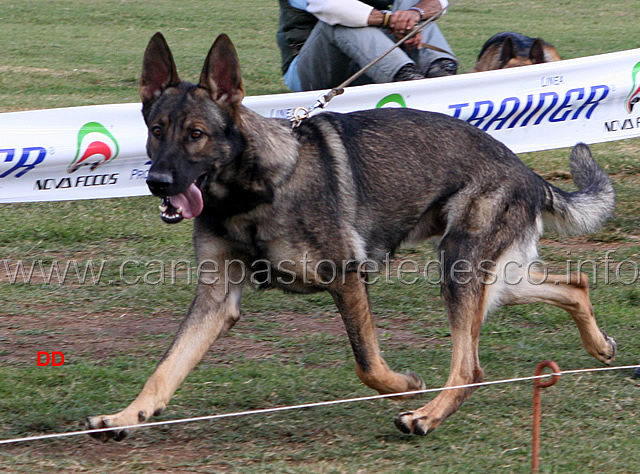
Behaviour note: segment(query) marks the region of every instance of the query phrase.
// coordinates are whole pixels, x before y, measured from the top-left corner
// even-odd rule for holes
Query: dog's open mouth
[[[198,216],[202,211],[204,207],[202,193],[196,183],[192,183],[185,192],[177,195],[162,198],[162,203],[159,207],[161,214],[160,214],[163,221],[170,224],[177,223],[185,219],[190,219]]]

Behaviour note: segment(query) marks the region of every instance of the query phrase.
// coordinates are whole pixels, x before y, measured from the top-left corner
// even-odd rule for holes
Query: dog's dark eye
[[[151,132],[154,136],[159,137],[161,136],[162,132],[162,130],[160,126],[156,125],[151,128]]]
[[[203,132],[202,131],[198,129],[195,129],[191,131],[191,138],[195,140],[199,139],[203,136]]]

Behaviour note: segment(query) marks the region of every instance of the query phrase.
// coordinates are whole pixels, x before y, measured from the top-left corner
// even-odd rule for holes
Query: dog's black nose
[[[165,172],[155,172],[151,171],[148,176],[146,182],[152,194],[156,195],[165,196],[167,195],[167,191],[173,183],[173,177],[171,173]]]

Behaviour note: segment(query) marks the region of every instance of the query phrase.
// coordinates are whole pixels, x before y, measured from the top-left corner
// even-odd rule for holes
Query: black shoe
[[[407,63],[397,72],[393,79],[394,82],[424,79],[425,77],[419,70],[417,66],[413,63]]]
[[[430,78],[435,77],[440,77],[454,75],[457,73],[458,65],[455,61],[447,58],[442,58],[433,62],[430,66],[425,75],[425,76]]]

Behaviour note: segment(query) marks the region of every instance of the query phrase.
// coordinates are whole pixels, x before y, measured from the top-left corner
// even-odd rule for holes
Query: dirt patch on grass
[[[540,245],[566,250],[587,251],[603,251],[627,248],[640,245],[640,236],[635,236],[627,235],[626,238],[633,240],[628,242],[593,241],[583,237],[563,237],[561,241],[550,239],[540,239]]]
[[[61,311],[56,307],[42,307],[39,315],[11,316],[0,318],[0,365],[14,365],[35,364],[38,351],[59,351],[64,353],[66,362],[84,358],[99,363],[120,355],[149,357],[155,360],[166,351],[178,329],[182,317],[166,313],[143,315],[133,313],[117,314],[108,313],[83,315]],[[246,359],[259,359],[265,357],[286,359],[301,352],[309,340],[315,337],[328,337],[347,347],[348,339],[340,317],[332,313],[307,315],[293,313],[247,315],[246,320],[241,320],[227,335],[216,341],[205,358],[212,361],[241,354]],[[386,348],[402,345],[421,347],[428,341],[408,328],[410,321],[396,321],[393,327],[378,330]]]
[[[201,472],[233,472],[232,466],[217,459],[215,453],[203,441],[182,436],[175,437],[170,435],[161,440],[155,439],[151,442],[145,441],[143,434],[120,443],[113,442],[103,443],[91,439],[87,436],[60,441],[10,445],[5,452],[11,459],[16,472],[51,472],[58,471],[63,467],[64,472],[156,472],[188,473]],[[60,452],[65,452],[65,462],[61,465]]]

